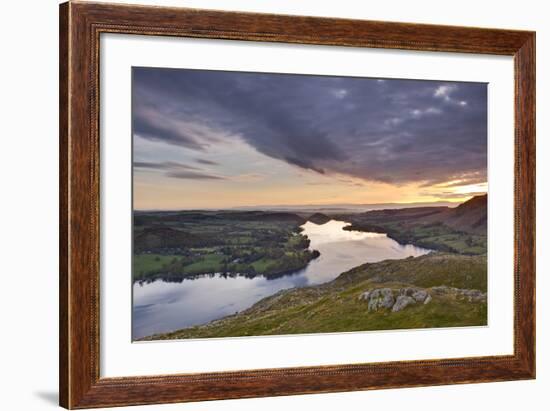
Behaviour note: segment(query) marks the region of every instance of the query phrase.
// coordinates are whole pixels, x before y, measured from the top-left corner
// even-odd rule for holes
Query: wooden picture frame
[[[527,379],[535,378],[535,32],[322,18],[211,11],[192,9],[70,2],[60,5],[60,405],[69,409],[314,393]],[[99,54],[101,33],[110,33],[240,40],[446,52],[477,53],[513,56],[515,76],[515,128],[514,351],[513,355],[468,358],[253,370],[145,377],[100,378],[99,361],[100,344],[99,333],[99,229]]]

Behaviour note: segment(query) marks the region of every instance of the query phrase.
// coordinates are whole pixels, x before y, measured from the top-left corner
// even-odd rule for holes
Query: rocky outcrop
[[[392,290],[389,288],[384,288],[380,289],[376,289],[369,293],[368,311],[377,311],[380,309],[387,309],[391,308],[394,304],[395,300]]]
[[[365,291],[359,295],[359,300],[364,301],[368,303],[368,312],[377,311],[383,309],[387,310],[391,309],[392,312],[397,312],[402,310],[408,306],[413,304],[420,303],[426,304],[430,302],[432,298],[426,290],[415,287],[407,287],[404,288],[393,290],[389,288],[382,288]]]
[[[399,290],[399,295],[408,296],[413,298],[415,302],[417,302],[424,303],[429,296],[428,292],[425,290],[420,288],[414,287],[407,287]]]
[[[416,302],[420,302],[425,303],[429,295],[426,290],[419,290],[414,293],[413,293],[412,297]]]
[[[414,304],[416,304],[416,300],[413,298],[409,296],[405,295],[402,295],[398,296],[395,303],[392,308],[392,312],[397,312],[402,310],[408,306]]]
[[[402,310],[409,306],[416,304],[429,304],[433,298],[430,292],[434,295],[438,296],[453,297],[462,301],[475,302],[487,302],[487,293],[474,289],[461,289],[442,285],[434,287],[428,290],[416,287],[406,287],[398,289],[382,288],[367,290],[359,295],[359,300],[368,302],[368,312],[383,310],[387,310],[391,309],[392,312],[397,312]]]

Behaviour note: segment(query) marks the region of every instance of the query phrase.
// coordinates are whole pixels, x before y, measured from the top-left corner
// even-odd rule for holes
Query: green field
[[[178,256],[155,254],[140,254],[134,256],[133,263],[134,277],[141,278],[148,273],[158,271],[172,262],[179,257]]]
[[[302,268],[319,255],[316,251],[309,250],[309,239],[300,233],[300,226],[306,221],[297,215],[288,213],[249,212],[193,212],[164,213],[140,213],[135,216],[133,273],[134,281],[151,281],[157,279],[176,281],[204,274],[219,273],[249,276],[263,275],[267,277],[276,277]]]

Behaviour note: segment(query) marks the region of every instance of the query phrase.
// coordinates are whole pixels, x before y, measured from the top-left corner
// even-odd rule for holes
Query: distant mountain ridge
[[[227,210],[237,210],[244,211],[251,210],[297,212],[309,212],[332,213],[347,211],[358,212],[366,212],[374,210],[399,209],[409,208],[430,207],[455,207],[457,203],[446,201],[439,201],[437,202],[400,203],[384,203],[362,204],[348,204],[344,203],[338,204],[314,204],[292,205],[262,205],[242,206],[232,207]]]

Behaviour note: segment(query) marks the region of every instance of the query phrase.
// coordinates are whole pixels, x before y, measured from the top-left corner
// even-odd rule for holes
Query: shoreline
[[[486,291],[486,256],[470,256],[435,251],[421,256],[362,264],[340,274],[331,281],[311,286],[297,287],[281,290],[256,302],[252,306],[237,313],[222,317],[202,324],[162,333],[157,333],[137,339],[135,341],[153,341],[157,340],[261,335],[296,334],[324,332],[322,317],[317,318],[319,329],[307,329],[315,326],[300,322],[304,310],[309,310],[322,303],[324,308],[319,315],[327,315],[344,299],[353,305],[364,290],[373,286],[386,287],[397,289],[404,287],[421,287],[431,292],[433,287],[435,304],[431,305],[428,320],[429,328],[465,325],[481,325],[486,319],[486,302],[476,302],[458,301],[436,295],[435,290],[445,281],[449,282],[446,271],[451,267],[476,267],[476,279],[468,279],[457,277],[452,280],[450,287]],[[363,322],[360,329],[352,330],[343,329],[338,331],[361,331],[403,328],[419,328],[416,316],[423,316],[418,305],[414,316],[409,320],[400,313],[391,315],[400,319],[394,326],[383,317],[389,314],[379,313],[373,314],[377,322],[371,325]],[[420,278],[410,278],[412,268],[427,266],[432,270],[444,271],[441,278],[431,278],[425,275]],[[448,322],[436,326],[441,311],[446,312],[450,303],[465,313],[465,318],[455,318],[451,312]],[[257,325],[264,320],[275,324],[274,318],[279,318],[283,321],[282,325],[291,329],[287,331],[280,331],[279,325],[266,329],[265,325]],[[300,323],[300,327],[294,326],[284,317]],[[475,307],[471,319],[468,313],[469,307]],[[252,332],[246,331],[246,323],[251,323]],[[365,318],[353,319],[360,324]],[[334,322],[335,327],[344,326]],[[362,283],[365,288],[359,288]]]

